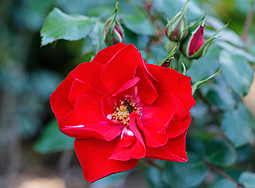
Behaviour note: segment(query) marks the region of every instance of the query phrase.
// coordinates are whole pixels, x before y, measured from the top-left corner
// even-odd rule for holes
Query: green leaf
[[[59,130],[56,119],[55,119],[51,121],[50,121],[44,129],[40,137],[36,143],[35,142],[34,148],[37,152],[44,153],[49,153],[61,151],[68,149],[72,149],[73,147],[74,138],[69,137],[65,135]]]
[[[231,92],[230,92],[228,87],[226,83],[222,77],[220,76],[215,76],[213,82],[214,80],[214,84],[211,84],[209,88],[208,86],[208,92],[207,90],[206,96],[210,102],[222,110],[229,110],[234,108],[236,104],[236,102],[234,98],[234,94]]]
[[[236,151],[231,145],[226,142],[225,142],[222,140],[213,140],[206,142],[205,149],[205,159],[209,162],[215,165],[222,166],[229,166],[233,165],[236,161],[237,157]]]
[[[86,37],[92,30],[95,23],[94,21],[87,17],[82,15],[67,15],[57,8],[55,8],[48,15],[41,31],[42,41],[42,46],[46,45],[53,42],[54,41],[60,39],[71,40],[69,41],[79,40]]]
[[[236,184],[227,180],[228,179],[222,179],[220,180],[219,180],[214,183],[210,186],[207,188],[236,188]]]
[[[106,46],[103,41],[102,38],[103,37],[102,34],[104,29],[105,23],[99,22],[97,22],[94,27],[92,31],[89,35],[89,37],[93,46],[97,48],[96,50],[98,51],[101,47],[101,46],[106,47]],[[91,50],[91,45],[90,48]]]
[[[245,58],[249,61],[253,63],[255,63],[255,56],[249,53],[243,49],[238,47],[236,47],[226,42],[218,40],[218,41],[215,42],[216,45],[230,53],[234,55],[239,55]]]
[[[149,35],[153,35],[154,34],[153,27],[149,19],[149,16],[145,14],[141,13],[137,14],[133,14],[129,15],[128,16],[123,18],[123,23],[128,29],[137,34]]]
[[[243,184],[244,186],[244,188],[255,188],[255,173],[248,172],[244,172],[240,175],[239,180],[239,182]]]
[[[253,80],[253,71],[251,67],[248,63],[246,59],[242,56],[232,55],[225,51],[220,52],[220,68],[222,72],[223,77],[226,81],[228,85],[232,88],[234,92],[238,94],[240,98],[242,97],[249,92],[249,89],[251,84]]]
[[[158,0],[152,3],[153,7],[158,13],[162,13],[164,14],[170,19],[176,15],[181,9],[186,1],[186,0],[173,1],[171,0]],[[188,6],[187,12],[186,16],[188,21],[199,19],[204,13],[205,12],[201,10],[198,5],[193,2],[195,1],[189,1]]]
[[[175,187],[194,187],[200,184],[204,180],[206,173],[207,169],[203,162],[198,158],[195,154],[189,153],[188,158],[189,156],[189,161],[184,163],[172,162],[168,162],[166,166],[166,170],[162,172],[162,178],[165,183],[170,186]]]
[[[221,123],[221,127],[223,131],[223,132],[232,143],[237,147],[239,147],[249,143],[253,138],[252,127],[253,129],[255,125],[255,121],[254,119],[250,113],[243,104],[243,103],[240,102],[237,107],[237,109],[233,109],[225,112]]]

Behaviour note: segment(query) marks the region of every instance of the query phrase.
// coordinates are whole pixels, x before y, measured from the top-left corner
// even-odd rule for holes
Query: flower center
[[[114,104],[114,111],[113,113],[108,115],[107,118],[113,120],[117,122],[121,122],[125,125],[129,125],[129,121],[130,119],[129,115],[133,112],[139,114],[137,115],[141,116],[140,110],[142,109],[138,107],[137,107],[132,97],[126,97],[126,99],[125,100],[121,100],[117,103]]]

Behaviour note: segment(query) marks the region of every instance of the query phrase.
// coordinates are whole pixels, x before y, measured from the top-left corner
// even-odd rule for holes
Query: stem
[[[254,12],[254,8],[255,0],[252,0],[250,9],[246,17],[246,19],[242,35],[241,37],[244,42],[246,42],[248,35],[249,30],[251,26]]]
[[[174,58],[174,54],[176,53],[178,45],[180,44],[178,42],[177,44],[172,51],[168,54],[167,58],[166,58],[159,63],[160,66],[162,66],[166,63],[165,62],[169,61],[170,63]]]
[[[232,178],[232,177],[222,170],[206,161],[204,161],[204,164],[213,171],[220,175],[231,182],[236,184],[237,187],[243,187],[243,185]]]
[[[155,167],[161,171],[163,171],[165,168],[159,164],[157,163],[156,163],[154,159],[146,159],[144,160],[146,164],[150,165]]]

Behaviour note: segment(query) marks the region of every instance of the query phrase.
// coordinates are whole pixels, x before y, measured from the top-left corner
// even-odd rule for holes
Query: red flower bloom
[[[162,67],[150,64],[146,64],[138,50],[132,45],[127,45],[123,43],[119,43],[106,48],[100,51],[91,62],[81,64],[70,73],[67,77],[57,88],[50,97],[52,109],[57,119],[60,130],[67,135],[76,138],[74,145],[77,156],[81,164],[84,176],[87,181],[92,182],[114,173],[130,170],[135,167],[141,158],[151,158],[182,162],[188,161],[185,148],[185,138],[191,119],[189,110],[194,106],[195,102],[191,93],[190,77],[185,76],[172,69]]]

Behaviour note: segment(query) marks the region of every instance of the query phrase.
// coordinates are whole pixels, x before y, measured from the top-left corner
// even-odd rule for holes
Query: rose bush
[[[184,162],[188,160],[185,147],[186,133],[191,120],[190,114],[189,110],[193,107],[195,103],[190,82],[191,78],[181,74],[173,69],[166,68],[146,63],[137,49],[132,45],[127,45],[122,42],[99,51],[91,62],[82,63],[72,71],[53,93],[50,98],[52,109],[57,119],[60,130],[67,135],[76,138],[74,145],[75,151],[82,167],[84,176],[87,181],[92,182],[109,175],[115,173],[129,170],[135,167],[140,159],[145,158],[152,158],[173,161]]]

